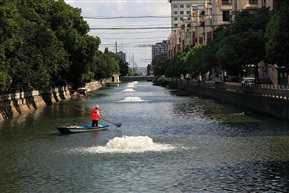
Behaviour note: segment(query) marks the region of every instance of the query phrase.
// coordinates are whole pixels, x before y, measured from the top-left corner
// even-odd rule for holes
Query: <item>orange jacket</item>
[[[90,112],[92,119],[93,120],[97,120],[102,117],[100,115],[99,113],[99,110],[95,108]]]

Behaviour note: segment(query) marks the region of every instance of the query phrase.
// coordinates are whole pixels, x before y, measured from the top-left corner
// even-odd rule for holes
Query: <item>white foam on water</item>
[[[144,100],[143,100],[139,97],[127,97],[124,99],[119,101],[122,102],[137,102],[146,101]]]
[[[133,88],[134,86],[134,84],[130,84],[130,83],[125,87],[128,88]]]
[[[131,89],[125,89],[124,92],[133,92],[135,90]]]
[[[126,87],[130,88],[135,87],[133,86],[139,82],[137,81],[135,81],[131,83],[128,83]]]
[[[88,153],[140,153],[150,151],[156,152],[165,151],[169,151],[175,149],[175,147],[166,144],[162,144],[154,143],[152,138],[151,138],[147,136],[124,136],[122,137],[116,137],[108,142],[105,146],[100,146],[87,148],[82,150]]]

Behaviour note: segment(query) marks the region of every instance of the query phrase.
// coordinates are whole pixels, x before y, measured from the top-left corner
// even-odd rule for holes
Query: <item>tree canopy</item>
[[[89,30],[89,26],[86,21],[82,18],[80,9],[71,7],[62,0],[39,0],[35,1],[27,0],[5,0],[0,2],[0,92],[9,92],[21,89],[27,91],[50,88],[52,86],[57,86],[61,82],[67,82],[78,88],[82,82],[88,82],[94,79],[102,79],[111,77],[113,73],[120,71],[119,62],[114,54],[107,51],[103,53],[98,50],[101,42],[99,38],[88,35]]]
[[[289,67],[289,24],[288,20],[289,16],[289,1],[287,0],[282,0],[280,2],[278,11],[274,11],[273,10],[271,19],[267,26],[267,30],[265,36],[267,38],[266,47],[266,57],[268,61],[272,63],[276,63],[277,61],[277,65]]]

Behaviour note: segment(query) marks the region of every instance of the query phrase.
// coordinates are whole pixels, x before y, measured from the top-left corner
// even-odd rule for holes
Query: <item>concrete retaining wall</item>
[[[24,96],[20,98],[13,97],[9,97],[9,98],[5,100],[1,100],[0,107],[0,114],[1,112],[0,120],[7,119],[12,117],[16,115],[20,115],[22,113],[26,111],[35,110],[35,109],[43,107],[66,99],[70,97],[69,92],[69,90],[65,89],[61,89],[63,90],[51,91],[53,92],[42,93],[38,95],[33,96],[33,95],[28,96]]]
[[[51,104],[71,98],[70,91],[67,87],[64,87],[60,88],[52,89],[49,91],[42,92],[36,91],[31,92],[33,93],[18,93],[14,94],[2,95],[0,97],[0,121],[6,119],[8,119],[16,115],[19,115],[25,111],[34,110],[38,108],[44,107]],[[101,87],[101,83],[97,81],[89,83],[87,83],[85,87],[85,89],[90,90],[96,90],[100,88]]]
[[[198,85],[185,81],[179,81],[178,86],[179,88],[205,97],[215,99],[245,109],[248,109],[259,113],[265,115],[284,120],[289,121],[289,100],[284,98],[277,98],[264,96],[251,93],[241,92],[232,92],[228,90],[213,88],[205,87]]]

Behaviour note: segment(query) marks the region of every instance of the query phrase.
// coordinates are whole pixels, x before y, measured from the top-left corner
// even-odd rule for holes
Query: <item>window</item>
[[[184,11],[180,11],[180,15],[183,15],[184,13]]]
[[[230,11],[223,11],[223,21],[230,21]]]
[[[174,5],[174,8],[178,8],[178,6],[176,5]]]
[[[184,8],[184,5],[180,5],[180,8]]]
[[[190,8],[190,4],[186,4],[186,8]]]
[[[249,0],[249,4],[258,4],[258,0]]]
[[[174,17],[174,21],[178,21],[178,18],[176,17]]]
[[[187,11],[187,15],[190,15],[190,11]]]
[[[177,11],[174,11],[174,15],[177,15]]]
[[[230,1],[228,0],[222,0],[222,5],[230,5]]]

